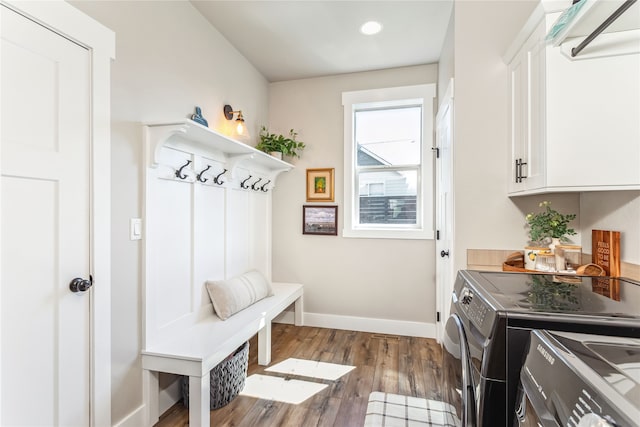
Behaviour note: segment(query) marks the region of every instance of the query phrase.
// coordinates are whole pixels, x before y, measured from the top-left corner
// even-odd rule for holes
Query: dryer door
[[[466,427],[475,427],[475,399],[470,367],[468,346],[462,322],[457,314],[451,314],[445,326],[443,341],[443,381],[444,399],[452,414],[451,425]]]

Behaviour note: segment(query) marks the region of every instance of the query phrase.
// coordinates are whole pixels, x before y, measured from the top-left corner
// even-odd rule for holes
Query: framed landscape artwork
[[[317,206],[303,205],[303,234],[322,235],[337,235],[337,206]]]
[[[334,168],[325,168],[323,169],[307,169],[307,178],[306,176],[307,191],[306,198],[307,202],[334,202]]]

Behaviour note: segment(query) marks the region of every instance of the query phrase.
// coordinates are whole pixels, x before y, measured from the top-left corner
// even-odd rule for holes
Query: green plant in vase
[[[261,141],[256,145],[256,149],[260,150],[267,153],[282,153],[282,156],[300,157],[300,152],[307,146],[301,141],[297,141],[298,133],[291,129],[289,132],[288,136],[286,136],[279,134],[270,133],[266,127],[262,126],[259,136]]]
[[[526,221],[529,228],[529,237],[532,244],[540,244],[549,239],[558,239],[558,241],[566,241],[568,235],[575,235],[576,231],[568,226],[570,222],[576,218],[576,214],[563,214],[551,208],[551,203],[547,201],[543,201],[538,205],[545,209],[541,213],[530,213],[526,215]]]

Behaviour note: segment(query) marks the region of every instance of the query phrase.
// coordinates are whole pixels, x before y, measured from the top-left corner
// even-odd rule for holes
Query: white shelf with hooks
[[[183,119],[175,122],[151,123],[145,125],[145,138],[147,145],[145,152],[146,158],[145,162],[148,167],[155,168],[162,164],[161,152],[164,147],[173,148],[178,150],[213,159],[223,164],[230,172],[233,180],[238,178],[236,171],[239,165],[251,172],[256,172],[269,177],[273,183],[280,173],[291,170],[294,166],[241,142],[236,141],[216,131],[188,119]]]

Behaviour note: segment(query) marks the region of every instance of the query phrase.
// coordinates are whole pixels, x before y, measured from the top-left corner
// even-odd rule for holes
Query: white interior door
[[[436,309],[440,315],[440,320],[437,324],[437,338],[440,343],[443,336],[445,323],[449,316],[449,307],[454,278],[453,263],[454,206],[453,193],[453,93],[453,79],[451,79],[440,106],[436,119],[436,138],[439,157],[436,161],[437,190],[436,227],[437,231],[436,250]]]
[[[1,142],[0,146],[1,190],[0,359],[0,426],[90,426],[90,292],[71,292],[69,284],[76,276],[87,280],[90,274],[89,167],[90,119],[90,58],[88,50],[1,5]]]

